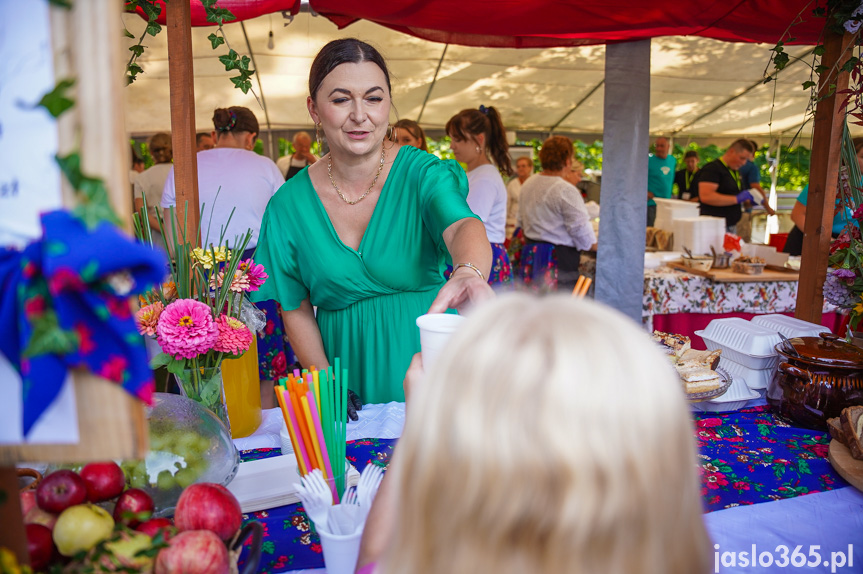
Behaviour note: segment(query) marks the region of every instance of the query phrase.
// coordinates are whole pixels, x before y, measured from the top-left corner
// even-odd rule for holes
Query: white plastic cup
[[[330,534],[319,529],[317,533],[321,541],[324,561],[327,574],[354,574],[358,558],[363,527],[357,532],[347,535],[340,535]]]
[[[428,371],[439,356],[451,336],[463,323],[466,318],[453,314],[434,313],[422,315],[416,319],[416,323],[420,330],[422,360],[424,370]]]
[[[282,455],[292,455],[294,451],[290,436],[286,426],[282,426],[279,435],[281,445],[281,449]]]

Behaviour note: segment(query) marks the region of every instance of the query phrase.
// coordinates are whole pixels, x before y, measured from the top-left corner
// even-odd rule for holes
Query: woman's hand
[[[409,401],[411,394],[414,393],[419,386],[424,375],[424,370],[421,353],[416,353],[412,358],[411,362],[405,376],[403,384],[406,406]]]
[[[494,296],[494,292],[488,284],[472,269],[468,267],[461,267],[453,273],[448,281],[441,289],[429,309],[427,313],[442,313],[451,308],[457,309],[460,313],[465,310],[467,306],[490,299]]]

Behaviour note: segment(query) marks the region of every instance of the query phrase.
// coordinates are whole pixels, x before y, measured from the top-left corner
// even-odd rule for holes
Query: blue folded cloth
[[[98,375],[122,385],[129,393],[149,403],[153,390],[153,377],[148,365],[143,339],[137,331],[130,297],[145,292],[163,280],[167,270],[165,257],[161,252],[137,242],[109,223],[102,223],[91,230],[67,211],[54,211],[42,215],[43,238],[20,251],[0,247],[0,350],[20,373],[23,381],[23,429],[25,436],[59,393],[69,368],[83,367]]]

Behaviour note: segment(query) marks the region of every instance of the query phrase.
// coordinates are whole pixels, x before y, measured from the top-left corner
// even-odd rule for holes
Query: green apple
[[[98,506],[91,504],[81,504],[66,509],[59,516],[53,530],[53,540],[60,553],[65,556],[72,556],[81,551],[89,550],[97,544],[111,536],[115,523],[110,513]]]

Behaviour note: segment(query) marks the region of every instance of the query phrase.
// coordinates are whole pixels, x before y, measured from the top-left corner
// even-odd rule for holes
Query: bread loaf
[[[845,443],[851,453],[852,457],[858,460],[863,460],[863,406],[852,406],[844,409],[840,415],[840,419],[842,430],[847,442]]]
[[[847,439],[842,428],[840,417],[835,417],[827,420],[827,424],[829,432],[832,438],[845,445],[847,445]]]

